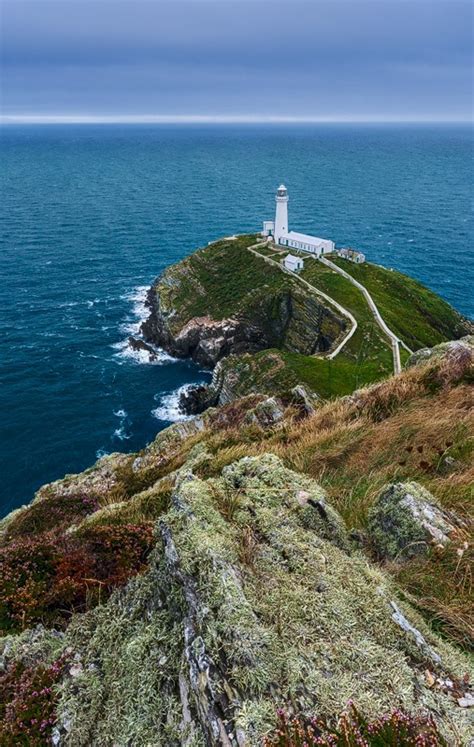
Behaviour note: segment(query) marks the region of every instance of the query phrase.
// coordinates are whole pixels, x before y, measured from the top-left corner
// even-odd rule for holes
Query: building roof
[[[355,256],[356,255],[365,256],[362,252],[356,249],[351,248],[347,247],[345,247],[341,249],[340,248],[339,253],[343,253],[349,255]]]
[[[292,240],[310,244],[319,244],[330,240],[320,238],[305,234],[293,231],[291,231],[283,235],[284,238]]]
[[[294,256],[294,255],[289,254],[285,257],[285,261],[300,262],[304,261],[302,259],[302,258]]]

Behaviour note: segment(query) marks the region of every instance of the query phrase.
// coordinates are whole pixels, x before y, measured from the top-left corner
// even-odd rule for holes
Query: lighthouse
[[[275,197],[276,207],[274,233],[274,239],[277,244],[280,242],[280,238],[288,233],[288,193],[286,187],[282,184],[278,189]]]
[[[264,221],[263,226],[262,235],[277,245],[295,249],[312,254],[318,257],[326,253],[330,253],[335,251],[335,244],[332,240],[320,238],[294,231],[289,231],[288,226],[288,193],[285,186],[281,184],[277,191],[275,199],[276,203],[275,221]]]

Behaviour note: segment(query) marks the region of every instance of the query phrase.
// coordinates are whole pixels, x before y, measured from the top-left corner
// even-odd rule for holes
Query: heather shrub
[[[9,525],[6,535],[7,540],[32,534],[38,534],[54,528],[59,530],[79,521],[86,516],[97,510],[98,502],[96,498],[83,494],[76,495],[64,495],[52,496],[45,500],[38,501],[19,513]]]
[[[63,656],[48,666],[41,664],[28,668],[22,662],[15,662],[0,674],[0,690],[2,694],[0,701],[0,745],[22,745],[34,747],[49,743],[52,729],[56,721],[55,711],[57,700],[54,686],[61,678],[68,657]]]
[[[64,625],[72,613],[84,611],[105,600],[115,586],[120,586],[145,567],[146,559],[152,543],[152,523],[104,526],[89,526],[80,531],[67,534],[47,532],[35,537],[16,538],[0,549],[0,630],[7,631],[19,630],[39,622],[48,625]]]
[[[279,724],[276,731],[264,739],[264,747],[312,747],[316,745],[327,747],[447,747],[447,743],[439,733],[432,718],[418,715],[410,715],[397,709],[372,721],[363,717],[352,703],[333,724],[329,719],[319,718],[305,719],[301,717],[290,717],[283,711],[279,711]]]

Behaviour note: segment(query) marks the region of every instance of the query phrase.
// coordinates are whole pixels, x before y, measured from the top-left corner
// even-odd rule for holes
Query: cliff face
[[[182,262],[167,269],[150,290],[148,298],[150,317],[142,326],[142,333],[146,341],[163,348],[172,355],[179,357],[190,357],[200,364],[212,366],[225,356],[277,347],[309,355],[329,350],[345,328],[346,322],[314,295],[275,267],[270,267],[246,249],[255,241],[255,237],[242,237],[237,239],[218,242],[196,253]]]
[[[469,586],[472,558],[470,527],[473,338],[415,356],[406,372],[346,397],[304,410],[258,394],[238,400],[167,429],[138,454],[110,454],[88,470],[43,487],[32,504],[10,515],[0,525],[0,620],[4,636],[0,641],[0,683],[7,705],[0,705],[0,742],[85,746],[90,744],[255,747],[296,743],[276,731],[279,707],[298,716],[300,730],[317,715],[326,747],[337,742],[329,734],[350,700],[368,721],[397,708],[392,720],[373,723],[365,741],[370,745],[389,743],[415,747],[429,732],[431,745],[465,745],[470,733],[468,710],[473,703],[468,657],[462,651],[470,645],[472,603]],[[383,727],[386,741],[373,734]]]

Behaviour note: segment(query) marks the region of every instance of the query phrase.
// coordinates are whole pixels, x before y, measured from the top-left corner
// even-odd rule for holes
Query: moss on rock
[[[449,542],[449,535],[455,530],[455,526],[430,493],[417,482],[394,483],[383,489],[370,511],[368,527],[371,539],[380,558],[405,560],[416,555],[426,553],[430,545],[434,543],[443,545]]]

